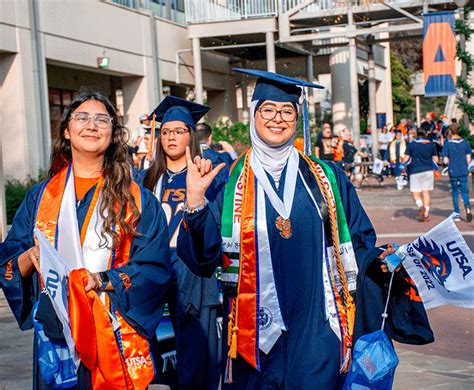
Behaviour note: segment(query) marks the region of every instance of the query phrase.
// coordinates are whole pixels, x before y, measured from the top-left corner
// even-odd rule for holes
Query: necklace
[[[170,183],[173,181],[174,177],[183,172],[187,170],[187,167],[184,167],[184,168],[177,172],[174,172],[167,168],[166,170],[168,177],[167,183],[169,184]]]

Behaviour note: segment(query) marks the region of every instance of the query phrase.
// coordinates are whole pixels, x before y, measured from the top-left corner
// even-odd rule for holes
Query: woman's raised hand
[[[220,164],[213,169],[211,160],[209,160],[196,156],[193,162],[189,147],[186,147],[187,172],[186,181],[186,196],[188,207],[195,207],[203,202],[206,192],[212,182],[219,172],[225,167],[225,163]]]

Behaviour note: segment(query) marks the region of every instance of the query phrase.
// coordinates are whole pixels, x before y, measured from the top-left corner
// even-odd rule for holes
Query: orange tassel
[[[232,336],[229,353],[229,357],[232,359],[236,359],[237,357],[237,334],[238,328],[236,327],[235,326],[232,330]]]
[[[233,324],[232,321],[230,314],[229,316],[228,328],[227,341],[227,345],[229,346],[231,345],[232,331]]]

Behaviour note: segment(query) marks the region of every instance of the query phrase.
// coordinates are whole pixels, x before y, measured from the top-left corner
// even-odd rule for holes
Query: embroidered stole
[[[261,251],[266,239],[268,243],[267,221],[260,216],[265,214],[265,205],[264,194],[255,178],[250,162],[251,150],[234,163],[225,189],[221,231],[222,235],[223,261],[222,282],[224,291],[231,296],[231,308],[229,317],[228,336],[229,353],[226,372],[226,382],[232,383],[231,360],[239,355],[255,368],[259,370],[259,351],[269,352],[261,342],[260,338],[259,323],[265,320],[265,308],[260,307],[261,287],[272,289],[278,305],[277,317],[281,317],[273,274],[270,278],[260,266],[263,255],[272,275],[270,251]],[[328,215],[327,222],[323,227],[324,236],[323,271],[323,281],[327,315],[331,328],[341,341],[341,372],[346,372],[349,365],[355,314],[355,305],[351,294],[356,288],[357,266],[344,211],[335,175],[331,167],[319,160],[300,154],[300,157],[308,167],[315,179],[327,207]],[[315,205],[319,208],[300,171],[300,176]],[[277,325],[284,331],[283,318]],[[271,341],[270,350],[276,340]]]

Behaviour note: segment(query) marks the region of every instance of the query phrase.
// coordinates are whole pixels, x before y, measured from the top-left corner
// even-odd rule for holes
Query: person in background
[[[344,141],[342,136],[342,132],[338,135],[334,134],[333,138],[334,152],[334,159],[333,161],[335,162],[342,168],[343,163],[344,159],[344,150],[343,145],[344,147]]]
[[[54,354],[44,349],[44,345],[65,345],[65,333],[55,314],[49,297],[43,293],[39,272],[43,254],[35,243],[34,228],[38,228],[71,266],[75,263],[75,268],[69,275],[69,310],[72,335],[82,362],[77,373],[76,389],[92,389],[106,381],[110,388],[146,388],[155,375],[149,345],[161,316],[165,296],[171,282],[171,268],[167,238],[168,230],[164,213],[154,195],[133,181],[126,145],[126,130],[122,125],[112,104],[106,97],[95,91],[82,91],[65,110],[60,125],[60,134],[52,146],[49,179],[33,187],[27,194],[17,212],[7,238],[0,246],[0,275],[11,275],[0,283],[4,294],[21,329],[26,330],[35,327],[33,355],[33,388],[43,390],[59,387],[53,366],[66,367],[50,360]],[[114,328],[105,310],[111,312],[118,322],[119,329]],[[127,361],[140,361],[139,367],[123,365]],[[66,351],[61,350],[61,364]],[[89,308],[92,300],[95,309]]]
[[[401,119],[398,126],[396,127],[402,132],[402,136],[406,138],[408,137],[408,133],[410,129],[407,126],[407,119],[403,118],[404,119]]]
[[[146,155],[141,159],[140,166],[140,170],[143,171],[148,169],[152,163],[155,158],[154,154],[156,153],[156,147],[158,139],[158,131],[156,128],[154,137],[152,137],[152,129],[147,129],[143,137],[144,145],[147,151]],[[154,142],[154,145],[152,149],[151,142]]]
[[[452,215],[455,221],[460,221],[459,190],[464,203],[467,222],[472,222],[472,216],[469,198],[468,173],[468,167],[471,161],[471,148],[468,142],[461,138],[459,126],[451,128],[452,138],[444,146],[442,153],[443,160],[446,165],[448,165],[448,170],[450,181],[454,211]]]
[[[177,255],[177,236],[182,219],[187,185],[186,181],[187,169],[185,152],[188,147],[193,158],[202,159],[195,125],[211,108],[172,96],[167,96],[154,111],[157,120],[161,122],[157,143],[156,158],[144,176],[143,185],[154,193],[166,214],[169,228],[169,243],[172,267],[177,280],[177,286],[169,292],[168,301],[175,332],[177,365],[178,389],[190,389],[217,390],[219,379],[219,363],[218,321],[221,303],[219,297],[218,282],[215,276],[211,278],[202,278],[193,274]],[[206,198],[212,202],[224,183],[224,179],[220,175],[212,187],[206,192]]]
[[[427,136],[436,128],[436,125],[434,121],[434,117],[433,113],[429,112],[428,111],[425,115],[425,117],[420,126],[420,128],[424,130]]]
[[[136,168],[139,168],[145,153],[146,153],[146,149],[144,141],[144,136],[147,130],[151,129],[151,121],[147,114],[142,114],[139,118],[140,124],[131,132],[130,137],[128,141],[129,151],[132,155],[134,164]]]
[[[222,141],[217,143],[213,143],[212,129],[207,123],[200,123],[196,125],[197,136],[200,144],[201,152],[204,158],[208,159],[212,161],[214,166],[216,166],[223,162],[226,164],[227,169],[229,169],[234,161],[237,157],[237,155],[233,148],[228,142]]]
[[[381,160],[385,160],[387,156],[386,155],[388,147],[394,136],[395,135],[390,132],[388,132],[388,127],[384,126],[381,131],[378,135],[379,151],[379,157]]]
[[[403,177],[404,169],[404,164],[402,162],[405,156],[406,148],[406,142],[402,136],[401,131],[397,129],[395,132],[395,138],[390,142],[389,147],[387,151],[385,159],[389,161],[392,172],[395,177],[398,190],[402,190],[406,182],[404,175]]]
[[[329,123],[324,123],[322,127],[321,134],[316,143],[315,148],[315,156],[320,159],[330,161],[334,161],[334,140],[332,131],[331,127]]]
[[[434,181],[433,162],[438,163],[438,158],[435,144],[426,138],[426,131],[421,127],[417,133],[417,139],[409,143],[407,146],[403,163],[410,163],[408,168],[410,177],[410,191],[412,192],[415,203],[418,208],[418,214],[416,219],[421,222],[428,222],[431,203],[430,197],[430,193],[434,188]]]
[[[343,143],[344,163],[349,164],[350,164],[354,163],[355,157],[358,151],[353,142],[351,133],[349,129],[346,128],[342,131]]]

